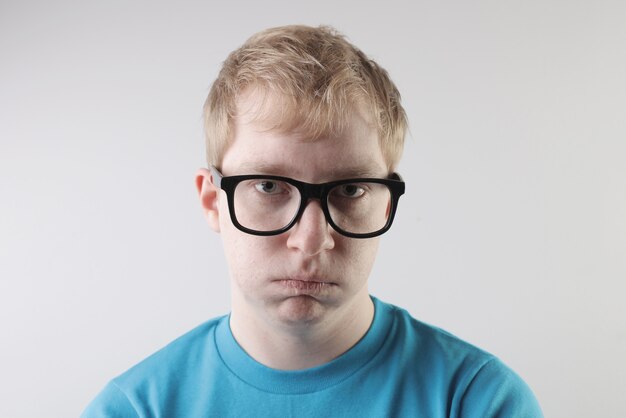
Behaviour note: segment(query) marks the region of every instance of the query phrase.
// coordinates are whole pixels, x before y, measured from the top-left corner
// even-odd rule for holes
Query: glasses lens
[[[298,189],[286,182],[270,179],[253,179],[240,182],[235,189],[234,196],[234,207],[236,218],[241,225],[249,229],[262,232],[267,232],[281,229],[288,225],[297,214],[301,199]]]
[[[386,185],[372,182],[359,182],[355,183],[342,184],[333,188],[328,195],[328,209],[333,222],[344,231],[357,234],[365,234],[378,231],[385,227],[390,215],[392,198],[391,192]]]

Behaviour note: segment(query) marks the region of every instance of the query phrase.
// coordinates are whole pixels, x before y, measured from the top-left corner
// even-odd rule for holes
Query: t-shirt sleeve
[[[139,416],[126,395],[120,389],[114,382],[110,382],[85,409],[81,415],[81,418],[138,418]]]
[[[480,368],[468,386],[461,403],[460,417],[465,418],[543,418],[543,413],[532,391],[518,375],[496,358],[493,358]]]

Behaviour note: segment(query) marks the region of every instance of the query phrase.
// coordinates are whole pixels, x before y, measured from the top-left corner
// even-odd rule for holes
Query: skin
[[[195,179],[203,210],[209,226],[221,235],[230,274],[232,310],[230,324],[234,337],[246,352],[259,362],[269,367],[286,370],[304,369],[323,364],[339,356],[358,342],[367,331],[373,319],[373,305],[368,292],[367,281],[378,250],[379,238],[355,239],[341,236],[327,224],[318,201],[310,200],[301,218],[292,229],[280,235],[265,237],[250,235],[236,229],[230,219],[226,194],[213,184],[210,171],[200,168]],[[268,174],[285,176],[312,183],[320,183],[343,178],[364,177],[386,177],[388,173],[376,132],[358,112],[354,112],[341,135],[324,137],[312,141],[296,132],[282,134],[243,114],[234,121],[234,135],[221,163],[221,171],[226,176],[244,174]],[[245,108],[250,102],[239,104]]]

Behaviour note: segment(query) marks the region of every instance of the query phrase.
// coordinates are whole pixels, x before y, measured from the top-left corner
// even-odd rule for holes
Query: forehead
[[[259,173],[283,175],[307,181],[324,181],[338,178],[357,177],[378,177],[387,175],[386,166],[380,146],[377,130],[356,106],[338,123],[334,125],[337,129],[329,129],[325,132],[310,132],[299,120],[285,119],[295,114],[286,109],[291,104],[275,97],[261,97],[252,95],[242,97],[237,114],[233,121],[233,134],[229,145],[225,152],[221,168],[226,175]]]
[[[375,130],[376,124],[369,101],[360,95],[356,95],[336,101],[327,98],[317,97],[308,97],[304,92],[298,96],[280,91],[280,87],[256,84],[247,87],[239,93],[235,101],[235,108],[232,117],[239,124],[253,124],[258,128],[264,130],[272,130],[282,133],[290,133],[297,132],[305,139],[313,140],[325,136],[337,136],[350,125],[354,125],[354,120],[357,116],[361,118],[359,124]]]

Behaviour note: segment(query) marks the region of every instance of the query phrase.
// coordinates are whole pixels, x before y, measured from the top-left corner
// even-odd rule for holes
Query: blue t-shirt
[[[82,418],[103,417],[421,417],[427,418],[450,417],[543,417],[540,408],[531,391],[522,379],[495,357],[439,329],[414,320],[406,311],[373,298],[375,309],[374,320],[366,335],[350,350],[327,364],[300,371],[283,371],[269,368],[255,361],[236,342],[230,330],[228,316],[213,319],[194,329],[110,382],[84,411]]]

